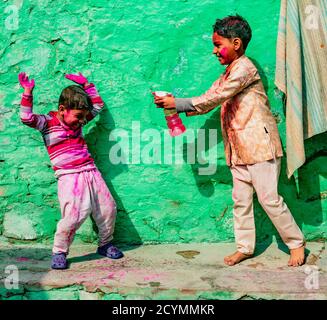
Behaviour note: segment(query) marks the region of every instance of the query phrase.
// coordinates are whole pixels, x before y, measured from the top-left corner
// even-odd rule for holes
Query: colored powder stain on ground
[[[260,267],[264,267],[264,264],[259,262],[255,262],[257,263],[249,264],[247,265],[250,267],[255,268]]]
[[[188,259],[193,259],[194,257],[195,256],[200,254],[200,252],[198,251],[191,250],[187,250],[185,251],[177,251],[176,254],[181,255],[183,258]]]
[[[144,277],[144,281],[151,281],[158,280],[160,278],[160,274],[152,274],[148,275]]]

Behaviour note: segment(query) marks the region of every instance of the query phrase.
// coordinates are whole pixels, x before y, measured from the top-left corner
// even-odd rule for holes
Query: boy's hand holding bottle
[[[175,102],[175,98],[170,93],[163,91],[158,91],[153,93],[154,95],[154,102],[157,106],[159,108],[169,109],[173,109],[176,107]]]
[[[160,108],[164,108],[164,112],[167,123],[169,130],[169,134],[174,137],[179,135],[185,132],[186,129],[181,120],[176,110],[175,100],[174,96],[170,93],[165,91],[157,91],[152,93],[154,96],[154,103]]]

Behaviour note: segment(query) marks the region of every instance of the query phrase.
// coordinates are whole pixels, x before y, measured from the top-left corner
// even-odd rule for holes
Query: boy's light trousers
[[[233,212],[234,216],[234,228],[237,250],[245,254],[253,254],[255,247],[255,226],[253,210],[253,191],[257,193],[258,200],[276,228],[285,244],[291,249],[300,248],[304,243],[304,237],[283,199],[278,193],[278,181],[280,172],[281,160],[282,159],[279,158],[251,165],[241,165],[231,166],[231,170],[233,178],[233,194],[234,208]]]

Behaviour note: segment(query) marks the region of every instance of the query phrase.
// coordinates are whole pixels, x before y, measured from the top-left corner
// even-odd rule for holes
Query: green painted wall
[[[119,209],[115,235],[117,241],[130,243],[153,242],[206,242],[233,241],[231,175],[225,163],[219,123],[219,109],[205,116],[187,118],[182,116],[189,133],[199,128],[218,129],[217,139],[210,149],[218,151],[215,172],[209,175],[199,175],[199,169],[208,167],[200,163],[191,164],[185,163],[186,151],[195,143],[188,136],[176,138],[177,146],[171,150],[176,154],[171,164],[164,164],[158,154],[159,150],[166,155],[168,146],[173,141],[165,132],[166,126],[162,111],[154,107],[150,90],[158,89],[171,91],[181,97],[196,96],[205,91],[223,70],[212,55],[211,32],[216,18],[238,13],[247,18],[253,30],[253,38],[247,52],[260,69],[285,146],[285,123],[282,98],[274,89],[275,48],[279,14],[279,1],[239,0],[216,1],[176,0],[165,1],[95,0],[56,1],[52,0],[1,1],[0,31],[0,233],[3,240],[51,241],[60,215],[57,199],[55,179],[39,133],[22,125],[19,120],[19,106],[21,90],[17,81],[18,72],[25,71],[35,79],[35,113],[44,113],[57,108],[57,100],[62,89],[71,83],[63,77],[65,73],[81,71],[95,82],[106,104],[106,108],[97,119],[86,127],[84,132],[91,152],[118,204]],[[310,160],[291,181],[286,179],[284,159],[280,184],[280,190],[308,239],[326,237],[327,177],[326,164],[326,135],[320,135],[307,142],[307,153]],[[151,128],[155,129],[160,140],[152,142],[161,163],[127,163],[113,164],[108,154],[124,143],[117,129],[123,130],[129,136],[130,154],[123,150],[123,157],[130,158],[138,154],[138,145],[131,142],[141,139],[140,148],[146,154],[151,142],[143,140]],[[257,240],[271,241],[276,232],[260,206],[256,205]],[[80,229],[76,240],[90,242],[97,240],[90,219]],[[109,136],[116,132],[117,141],[110,141]],[[176,163],[176,159],[181,159],[181,164]]]

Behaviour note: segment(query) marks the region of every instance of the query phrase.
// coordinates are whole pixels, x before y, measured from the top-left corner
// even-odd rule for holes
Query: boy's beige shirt
[[[194,112],[187,112],[187,115],[204,114],[221,104],[221,125],[225,151],[227,165],[247,165],[261,162],[282,156],[283,152],[276,122],[270,110],[270,105],[257,69],[249,58],[243,55],[228,66],[225,73],[216,81],[213,84],[209,90],[201,96],[192,98],[192,103],[196,111]]]

